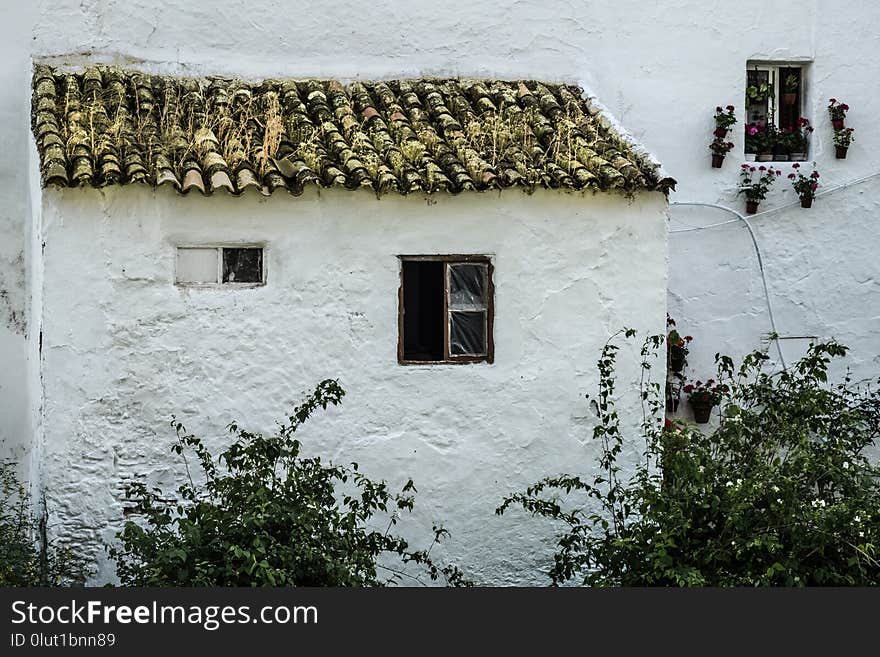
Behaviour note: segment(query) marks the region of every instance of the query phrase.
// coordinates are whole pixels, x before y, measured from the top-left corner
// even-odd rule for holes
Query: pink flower
[[[800,167],[800,164],[798,163],[794,163],[793,165],[792,163],[792,168],[794,168],[796,169]]]
[[[759,132],[759,128],[755,125],[751,123],[748,127],[748,132],[751,137]]]
[[[765,171],[767,168],[763,165],[762,165],[758,167],[758,170],[763,171]]]
[[[796,175],[794,173],[790,173],[788,176],[789,179],[795,179],[796,177]]]
[[[750,168],[750,165],[744,163],[744,164],[741,165],[741,168],[744,170],[746,170]]]

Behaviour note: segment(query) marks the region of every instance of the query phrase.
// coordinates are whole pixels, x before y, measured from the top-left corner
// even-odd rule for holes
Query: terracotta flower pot
[[[712,168],[721,168],[725,157],[724,155],[716,154],[712,154]]]
[[[783,105],[790,106],[795,104],[797,97],[797,93],[783,93]]]
[[[835,130],[840,130],[844,128],[845,121],[843,120],[832,120],[832,125]]]
[[[836,159],[846,159],[848,150],[848,147],[840,146],[836,146]]]
[[[689,399],[693,413],[695,422],[699,424],[703,424],[708,423],[713,406],[711,402],[707,400],[697,399]]]
[[[800,196],[801,206],[803,208],[811,208],[812,206],[813,198],[809,196],[802,196],[801,198]]]
[[[674,346],[670,349],[668,366],[671,372],[679,373],[683,370],[686,362],[686,356],[680,348]]]
[[[756,213],[758,209],[759,203],[758,201],[754,201],[746,200],[746,213],[751,215]]]

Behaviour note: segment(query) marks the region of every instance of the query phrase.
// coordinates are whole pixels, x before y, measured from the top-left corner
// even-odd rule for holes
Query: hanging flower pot
[[[845,122],[844,120],[832,120],[832,125],[835,130],[840,130],[844,128]]]
[[[812,171],[808,176],[800,171],[801,164],[795,163],[791,167],[795,170],[787,176],[792,182],[793,190],[798,194],[801,203],[801,207],[806,208],[812,207],[812,203],[819,185],[820,173],[816,170]]]
[[[785,93],[782,95],[783,105],[790,106],[795,104],[797,97],[797,93]]]
[[[716,112],[714,118],[716,127],[713,131],[714,138],[709,145],[709,148],[712,153],[712,168],[721,168],[726,154],[734,148],[734,143],[725,140],[731,126],[736,123],[735,109],[732,105],[728,105],[725,111],[721,106],[716,107]]]
[[[695,422],[699,424],[705,424],[709,422],[710,416],[714,405],[709,399],[691,398],[690,403],[693,413]]]
[[[686,355],[683,349],[675,347],[671,347],[669,351],[669,370],[675,373],[681,373],[686,363]]]
[[[688,396],[689,402],[693,411],[695,421],[700,424],[708,422],[713,407],[719,404],[725,394],[729,393],[729,386],[718,383],[717,385],[714,380],[710,379],[705,384],[701,381],[697,381],[693,384],[688,384],[682,389]]]
[[[836,159],[846,159],[848,150],[848,147],[842,146],[836,146]]]
[[[759,205],[759,201],[746,200],[746,213],[752,215],[757,213]]]

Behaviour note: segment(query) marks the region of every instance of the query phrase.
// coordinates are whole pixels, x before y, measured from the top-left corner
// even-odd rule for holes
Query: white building
[[[172,413],[193,418],[190,428],[214,434],[233,417],[266,429],[307,386],[326,376],[339,376],[350,393],[341,408],[316,421],[314,429],[331,455],[345,459],[353,452],[376,477],[414,476],[426,522],[442,519],[453,532],[448,554],[482,581],[504,583],[532,576],[547,546],[530,553],[532,527],[489,516],[500,495],[540,476],[590,462],[587,414],[579,395],[590,389],[598,346],[621,324],[661,331],[663,306],[694,339],[689,373],[709,372],[716,351],[736,356],[763,344],[773,319],[785,358],[794,358],[811,336],[837,338],[850,346],[856,379],[877,375],[880,298],[876,274],[878,166],[876,63],[868,56],[880,10],[872,3],[809,2],[797,9],[752,0],[721,6],[628,2],[549,6],[543,3],[503,3],[491,11],[471,3],[323,3],[320,14],[308,3],[251,2],[244,18],[239,3],[121,3],[46,0],[10,13],[3,25],[2,170],[0,217],[0,436],[5,450],[27,460],[34,488],[45,492],[61,533],[108,540],[119,505],[113,477],[169,461],[162,422]],[[96,63],[176,76],[309,77],[351,80],[444,77],[571,82],[594,93],[679,182],[665,223],[663,194],[640,191],[632,203],[613,192],[518,191],[400,196],[309,188],[303,195],[179,196],[170,188],[41,189],[38,158],[29,129],[32,60],[74,71]],[[495,284],[494,364],[411,366],[397,364],[399,255],[489,255]],[[807,163],[821,172],[824,192],[809,211],[800,209],[784,175],[750,224],[754,234],[722,207],[743,211],[737,188],[749,69],[773,72],[780,87],[791,68],[799,69],[798,112],[814,126]],[[264,246],[266,285],[250,289],[194,288],[175,284],[176,246]],[[711,169],[709,147],[715,105],[735,104],[740,121],[732,133],[735,146],[720,169]],[[856,139],[844,161],[835,158],[826,106],[831,96],[848,102]],[[785,103],[777,87],[772,102]]]

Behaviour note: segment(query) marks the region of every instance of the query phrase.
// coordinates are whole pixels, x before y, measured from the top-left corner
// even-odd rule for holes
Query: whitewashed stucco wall
[[[516,515],[498,519],[492,513],[503,497],[550,473],[592,471],[597,460],[584,393],[596,389],[595,361],[608,335],[625,325],[655,332],[663,328],[665,304],[665,199],[658,192],[630,201],[615,195],[513,192],[439,197],[435,201],[339,191],[270,198],[187,197],[133,187],[123,189],[48,191],[44,201],[45,279],[44,321],[45,451],[44,485],[56,535],[93,552],[123,521],[120,494],[123,479],[142,472],[168,484],[183,473],[173,466],[169,420],[174,413],[198,434],[222,439],[226,424],[237,419],[253,430],[270,431],[306,390],[323,378],[338,378],[349,393],[341,408],[320,414],[301,436],[310,451],[344,462],[357,461],[368,475],[401,485],[411,476],[419,489],[415,537],[428,538],[432,521],[442,521],[452,533],[448,555],[483,584],[540,583],[539,567],[550,558],[532,523]],[[402,367],[397,364],[399,253],[491,253],[495,267],[495,364]],[[175,245],[219,241],[266,242],[267,286],[255,289],[189,289],[173,285]],[[628,427],[642,418],[632,386],[638,375],[637,344],[622,354],[621,388],[630,392],[621,406]],[[98,582],[110,573],[99,552]]]
[[[204,5],[171,0],[160,7],[145,0],[40,0],[31,49],[38,56],[56,56],[57,61],[101,60],[140,65],[157,70],[246,75],[305,75],[372,78],[423,75],[475,75],[556,79],[583,82],[642,141],[680,182],[672,201],[700,201],[742,207],[735,193],[742,138],[735,130],[736,147],[722,171],[710,169],[707,145],[714,105],[731,103],[743,107],[746,60],[811,60],[807,116],[818,128],[812,148],[828,187],[880,171],[880,137],[871,124],[880,111],[880,94],[875,93],[880,61],[868,54],[880,46],[880,5],[864,0],[841,4],[827,0],[812,0],[798,4],[747,0],[739,2],[557,2],[502,1],[486,6],[458,0],[443,2],[378,0],[367,5],[350,0],[326,0],[318,11],[312,3],[252,0],[244,10],[239,2],[220,0]],[[853,347],[858,377],[868,377],[878,368],[880,297],[874,271],[876,196],[869,186],[837,193],[833,201],[820,200],[809,214],[795,209],[756,220],[783,335],[835,335]],[[769,324],[751,243],[742,226],[673,235],[670,244],[670,310],[697,338],[691,359],[695,373],[708,370],[716,350],[740,354],[760,344]],[[830,96],[848,100],[857,139],[846,161],[834,161],[825,106]],[[674,209],[671,228],[706,224],[730,218],[719,211]],[[806,236],[835,237],[833,249],[818,249]],[[776,190],[765,208],[792,198]]]
[[[827,187],[880,172],[880,139],[873,119],[880,114],[880,61],[871,55],[880,43],[880,4],[864,0],[841,3],[814,0],[797,4],[748,0],[737,2],[644,2],[640,0],[561,2],[508,1],[487,6],[461,0],[357,3],[352,0],[324,0],[318,10],[313,2],[252,0],[246,6],[227,0],[205,3],[96,0],[42,0],[16,4],[3,19],[0,68],[4,77],[0,142],[5,145],[0,226],[0,277],[19,311],[30,294],[23,282],[27,266],[28,189],[19,163],[25,158],[29,55],[60,62],[107,61],[164,71],[245,75],[304,75],[375,78],[414,75],[457,75],[541,78],[583,82],[659,158],[680,183],[671,201],[719,203],[740,208],[734,189],[743,139],[735,132],[736,148],[722,170],[710,170],[707,146],[714,105],[732,103],[741,109],[747,59],[811,59],[808,117],[817,127],[813,151]],[[876,272],[878,180],[819,199],[812,210],[791,209],[754,220],[779,329],[785,335],[833,335],[851,346],[858,379],[876,374],[878,368],[880,301]],[[741,225],[670,235],[669,310],[696,339],[691,359],[695,376],[709,371],[715,351],[740,354],[760,344],[769,327],[753,246]],[[0,438],[25,441],[41,396],[36,382],[26,395],[22,367],[34,352],[21,332],[0,321]],[[830,96],[847,100],[857,139],[846,161],[834,161],[825,106]],[[717,210],[672,208],[671,230],[726,221],[730,216]],[[764,207],[774,207],[791,199],[783,183]]]

